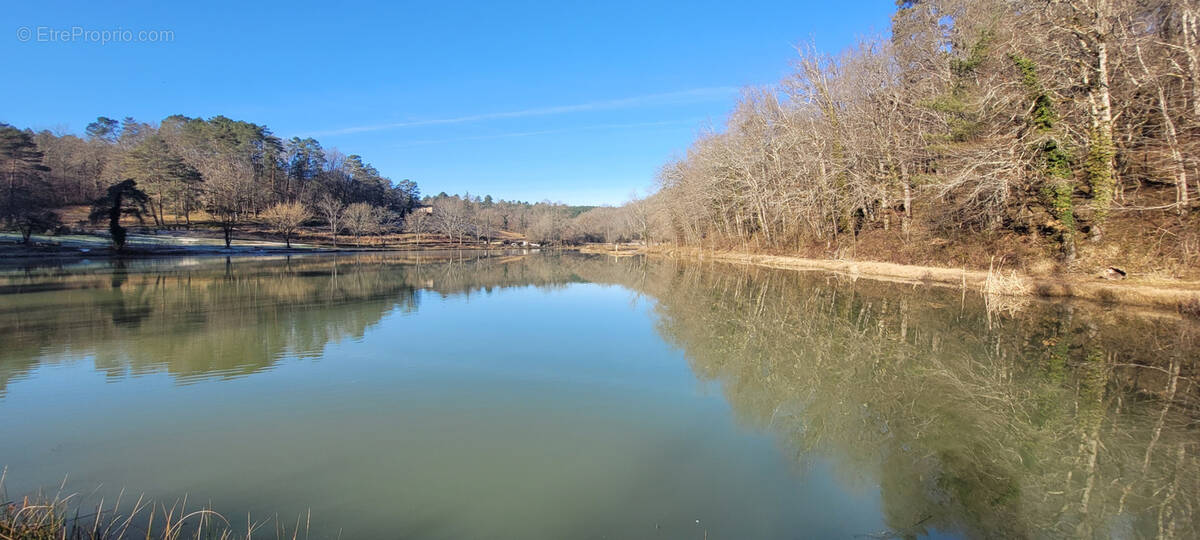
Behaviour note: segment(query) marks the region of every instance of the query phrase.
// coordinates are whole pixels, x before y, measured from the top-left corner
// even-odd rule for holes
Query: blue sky
[[[700,128],[721,123],[742,87],[776,82],[789,72],[796,44],[812,40],[823,50],[838,51],[864,36],[887,31],[893,0],[770,2],[498,2],[358,3],[342,6],[332,2],[132,3],[38,1],[11,3],[0,13],[1,121],[24,127],[79,132],[98,115],[156,121],[172,114],[207,117],[219,114],[267,125],[280,137],[313,136],[326,146],[361,155],[390,178],[417,180],[425,193],[489,193],[500,198],[614,205],[651,188],[659,165],[685,150]],[[175,36],[170,42],[38,41],[49,30],[170,30]]]

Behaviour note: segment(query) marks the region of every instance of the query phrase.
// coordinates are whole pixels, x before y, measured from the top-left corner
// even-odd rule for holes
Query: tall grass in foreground
[[[162,540],[207,539],[224,540],[262,538],[291,539],[308,538],[311,512],[297,518],[294,524],[285,523],[277,517],[254,521],[247,514],[245,522],[236,525],[209,507],[189,508],[186,496],[169,505],[149,500],[143,496],[127,497],[123,490],[111,505],[102,500],[94,506],[84,507],[76,502],[80,497],[80,493],[67,493],[65,479],[53,496],[38,493],[15,500],[8,497],[4,482],[6,473],[0,470],[0,540],[113,540],[131,538]]]

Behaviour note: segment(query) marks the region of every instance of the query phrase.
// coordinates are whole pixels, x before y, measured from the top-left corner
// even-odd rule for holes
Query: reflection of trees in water
[[[497,289],[516,287],[537,286],[543,288],[560,288],[572,283],[585,282],[566,266],[559,263],[560,257],[551,255],[530,257],[524,256],[493,256],[459,260],[450,263],[413,265],[406,268],[406,275],[411,282],[423,284],[425,288],[445,296],[461,294],[468,296],[480,292],[487,294]]]
[[[1196,537],[1198,530],[1193,507],[1200,492],[1197,446],[1196,330],[1193,322],[1138,317],[1068,306],[1034,305],[1017,318],[993,319],[990,330],[982,301],[953,292],[812,274],[751,268],[627,262],[624,283],[645,280],[643,290],[657,298],[661,334],[684,350],[699,377],[720,382],[740,421],[781,434],[801,461],[812,455],[833,455],[850,478],[880,480],[887,521],[897,535],[910,536],[932,529],[961,531],[975,537],[1122,536]]]
[[[383,254],[340,257],[300,257],[268,259],[189,259],[165,261],[117,261],[78,268],[38,267],[0,273],[0,334],[8,337],[10,346],[0,351],[0,397],[11,379],[57,357],[93,357],[96,367],[117,378],[130,373],[165,371],[180,379],[243,376],[269,367],[281,357],[318,357],[328,342],[359,337],[391,310],[416,311],[420,288],[446,295],[465,294],[512,286],[560,286],[580,279],[553,258],[464,254]]]
[[[866,487],[878,480],[889,527],[899,536],[913,536],[933,529],[959,531],[975,537],[1053,537],[1064,536],[1195,537],[1200,484],[1196,324],[1175,319],[1137,317],[1083,306],[1034,304],[1015,317],[989,317],[981,299],[949,290],[919,288],[819,274],[602,256],[389,256],[311,257],[262,261],[199,261],[195,264],[130,263],[118,288],[106,267],[80,272],[44,268],[0,275],[0,334],[11,338],[0,354],[0,393],[8,380],[65,351],[74,358],[92,354],[98,367],[116,376],[131,372],[164,370],[177,377],[236,376],[264,369],[282,356],[315,356],[330,341],[359,336],[393,309],[416,310],[419,289],[446,295],[470,295],[505,287],[559,287],[576,282],[618,283],[656,298],[660,334],[684,350],[699,378],[719,381],[740,422],[780,434],[800,463],[814,455],[833,456],[846,480]],[[135,325],[123,314],[144,312]]]

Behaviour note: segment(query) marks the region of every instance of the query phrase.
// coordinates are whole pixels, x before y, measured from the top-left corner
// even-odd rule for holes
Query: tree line
[[[192,227],[194,215],[202,211],[223,230],[227,246],[236,227],[252,219],[264,220],[289,237],[299,225],[317,216],[325,220],[335,235],[346,228],[359,235],[389,224],[398,224],[419,202],[419,186],[410,180],[391,181],[358,155],[346,155],[336,149],[325,149],[316,139],[295,137],[283,141],[265,126],[218,116],[207,119],[173,115],[154,125],[127,118],[120,121],[102,116],[87,126],[85,136],[19,129],[0,123],[0,155],[5,185],[0,197],[0,217],[8,227],[20,229],[25,236],[57,225],[56,207],[114,200],[110,189],[129,179],[145,197],[130,196],[122,199],[143,208],[130,214],[144,215],[157,227]]]
[[[6,183],[1,203],[3,223],[28,235],[62,225],[54,210],[71,205],[92,205],[91,221],[107,223],[115,245],[121,248],[126,232],[121,223],[131,218],[151,223],[155,228],[192,227],[198,215],[221,228],[228,246],[237,227],[254,220],[283,235],[287,244],[306,225],[324,226],[334,242],[343,231],[356,238],[397,229],[416,234],[417,243],[437,235],[456,243],[498,241],[506,230],[535,243],[550,245],[627,240],[633,237],[625,223],[625,208],[568,205],[547,201],[533,203],[444,193],[423,197],[413,181],[392,182],[360,157],[325,148],[313,138],[281,140],[265,126],[218,116],[206,120],[175,115],[154,125],[127,118],[120,121],[102,116],[87,126],[84,137],[0,125],[0,151]]]
[[[777,85],[746,90],[722,128],[705,130],[683,155],[661,167],[658,192],[642,202],[650,211],[627,211],[650,219],[650,227],[633,227],[658,240],[708,248],[783,249],[854,244],[863,234],[883,234],[897,245],[921,232],[957,239],[1009,233],[1040,239],[1047,251],[1068,262],[1075,258],[1079,244],[1100,242],[1111,225],[1125,219],[1148,230],[1160,226],[1181,238],[1194,239],[1200,139],[1200,3],[1195,0],[900,0],[887,38],[868,39],[836,56],[801,46],[792,73]],[[1139,223],[1153,215],[1161,225]]]
[[[423,198],[422,204],[429,209],[428,213],[416,212],[408,217],[407,229],[417,234],[437,233],[459,244],[469,239],[491,243],[501,238],[501,231],[519,234],[528,242],[556,246],[594,242],[630,241],[634,237],[625,217],[628,210],[624,207],[576,205],[545,201],[535,203],[494,199],[490,196],[452,195],[444,193]]]
[[[706,129],[684,154],[661,167],[655,194],[617,207],[586,207],[440,194],[420,200],[416,183],[386,179],[360,157],[324,149],[314,138],[281,140],[263,126],[224,118],[167,117],[158,125],[101,118],[88,126],[86,137],[0,128],[0,150],[5,181],[0,207],[9,226],[29,231],[54,221],[47,208],[96,200],[114,182],[131,177],[148,196],[148,216],[161,226],[190,223],[192,212],[203,210],[229,234],[249,216],[266,220],[287,236],[306,220],[320,219],[334,237],[344,229],[358,236],[393,224],[420,204],[434,209],[403,224],[413,233],[442,235],[454,241],[494,240],[503,229],[544,244],[641,240],[710,248],[841,253],[867,236],[878,246],[985,245],[997,238],[1015,238],[1067,263],[1082,249],[1098,253],[1105,246],[1153,243],[1148,249],[1186,266],[1200,263],[1200,228],[1196,211],[1200,177],[1200,0],[899,0],[888,37],[866,39],[836,56],[803,45],[790,75],[775,85],[746,89],[721,128]],[[1124,239],[1103,243],[1111,230]]]

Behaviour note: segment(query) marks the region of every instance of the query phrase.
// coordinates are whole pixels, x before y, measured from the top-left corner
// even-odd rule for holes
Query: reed
[[[1000,312],[1016,313],[1028,305],[1029,301],[1028,296],[1032,288],[1026,279],[1014,270],[1004,273],[994,259],[989,265],[987,276],[981,286],[981,291],[985,300],[985,305],[989,313]],[[1003,264],[1003,258],[999,263]]]
[[[123,490],[111,504],[102,499],[98,504],[85,508],[76,502],[81,498],[79,492],[67,492],[65,478],[53,495],[41,493],[10,499],[5,488],[6,470],[0,472],[0,540],[115,540],[131,538],[154,540],[214,539],[221,540],[268,538],[299,540],[308,537],[311,521],[311,512],[298,516],[293,525],[274,517],[255,521],[247,514],[245,524],[234,525],[229,519],[207,506],[189,507],[186,496],[168,505],[139,496],[130,503]]]

